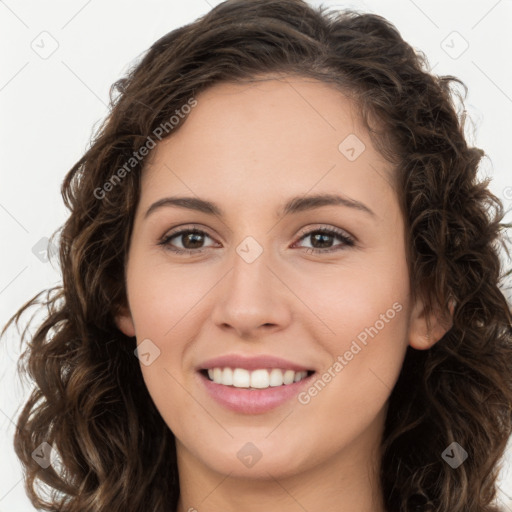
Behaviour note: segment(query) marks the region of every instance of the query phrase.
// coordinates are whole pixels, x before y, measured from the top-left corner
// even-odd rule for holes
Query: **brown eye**
[[[203,247],[206,238],[211,238],[206,232],[196,229],[182,229],[182,230],[172,233],[163,237],[159,244],[172,251],[178,253],[199,253],[209,247]],[[175,239],[175,243],[171,241]]]
[[[180,240],[186,249],[192,249],[199,248],[203,242],[203,234],[196,232],[187,232],[184,234],[180,234],[181,238]]]
[[[322,228],[309,231],[301,236],[300,241],[304,240],[308,238],[311,240],[311,246],[307,248],[309,253],[324,253],[337,251],[347,247],[351,247],[355,245],[355,241],[344,233],[335,229],[327,228]],[[341,240],[342,244],[332,245],[335,239]]]
[[[318,248],[318,243],[320,246],[319,248],[326,248],[331,247],[334,240],[334,235],[319,232],[310,235],[313,247]]]

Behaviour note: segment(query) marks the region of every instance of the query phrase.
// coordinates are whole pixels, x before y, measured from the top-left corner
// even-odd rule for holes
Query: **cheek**
[[[192,343],[199,324],[195,317],[201,308],[201,299],[212,285],[208,283],[208,275],[203,280],[195,272],[195,278],[189,273],[177,270],[169,265],[157,264],[137,267],[135,264],[128,272],[130,306],[136,329],[137,343],[140,351],[144,343],[150,348],[151,362],[146,365],[141,358],[141,371],[145,384],[152,399],[162,418],[175,434],[182,436],[186,434],[183,428],[182,418],[187,418],[185,424],[188,429],[202,418],[190,394],[190,383],[183,378],[183,366],[190,351],[186,349]]]
[[[366,329],[376,324],[380,340],[398,340],[404,337],[406,326],[406,313],[408,309],[409,281],[405,257],[402,252],[389,250],[352,254],[345,262],[320,269],[313,276],[311,272],[304,272],[293,276],[294,290],[298,296],[304,299],[312,314],[308,315],[312,320],[309,328],[317,327],[332,348],[329,352],[341,350],[361,333],[360,339],[364,342]]]
[[[201,301],[219,278],[191,264],[186,266],[175,266],[159,257],[152,260],[152,265],[142,265],[143,258],[137,259],[135,254],[132,266],[129,266],[127,274],[130,307],[136,328],[138,338],[145,337],[154,338],[161,343],[166,343],[172,338],[174,343],[182,339],[184,330],[201,306]]]
[[[307,293],[307,301],[315,315],[309,327],[311,336],[331,358],[331,364],[327,366],[317,386],[303,399],[317,402],[318,407],[323,407],[328,403],[333,404],[333,414],[343,415],[346,408],[360,410],[364,414],[374,414],[384,405],[400,373],[408,341],[409,282],[405,258],[391,251],[387,257],[382,253],[380,258],[373,257],[371,265],[362,260],[328,275],[319,276],[313,281],[306,276],[301,279],[298,293]],[[323,398],[315,399],[319,390]]]
[[[362,274],[345,280],[345,287],[335,295],[337,300],[326,301],[318,314],[334,333],[324,329],[325,334],[319,336],[318,322],[312,332],[319,349],[330,355],[330,361],[309,387],[298,397],[300,405],[296,418],[300,418],[301,429],[317,437],[331,439],[330,447],[349,445],[365,433],[379,428],[379,422],[384,421],[386,403],[400,373],[407,346],[407,289],[399,286],[390,289],[384,286],[378,292],[372,279],[368,283]],[[297,435],[302,435],[298,428]]]

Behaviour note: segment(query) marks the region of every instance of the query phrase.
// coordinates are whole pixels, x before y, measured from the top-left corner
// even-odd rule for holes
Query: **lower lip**
[[[278,407],[298,394],[302,388],[308,386],[315,373],[299,381],[288,385],[284,385],[262,389],[254,389],[240,388],[218,384],[210,380],[199,371],[198,375],[210,396],[220,404],[228,409],[239,413],[248,414],[257,414],[264,413]]]

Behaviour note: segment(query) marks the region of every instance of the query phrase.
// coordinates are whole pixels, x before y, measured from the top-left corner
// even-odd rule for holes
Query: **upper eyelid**
[[[190,226],[186,225],[184,226],[177,227],[166,232],[161,238],[163,239],[167,239],[184,233],[196,231],[202,233],[200,234],[205,234],[214,240],[216,238],[209,233],[207,229],[198,226],[192,225]]]
[[[345,236],[355,241],[356,237],[344,229],[332,226],[319,224],[315,227],[308,227],[301,230],[299,235],[297,235],[299,240],[305,236],[315,232],[325,230],[330,231],[336,234]]]
[[[171,229],[165,232],[162,238],[164,237],[171,236],[184,232],[193,231],[198,231],[204,233],[213,238],[216,238],[210,234],[207,228],[193,224],[189,225],[180,226]],[[348,236],[352,238],[356,238],[345,229],[319,223],[312,227],[308,227],[302,228],[297,236],[300,237],[313,231],[322,230],[322,229],[335,231],[339,231]]]

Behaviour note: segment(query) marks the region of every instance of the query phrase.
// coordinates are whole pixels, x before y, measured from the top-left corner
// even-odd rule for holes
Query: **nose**
[[[232,331],[237,337],[245,339],[256,338],[263,334],[281,330],[289,326],[292,316],[292,309],[291,293],[285,284],[283,278],[270,262],[265,251],[256,260],[249,263],[235,252],[231,269],[224,278],[221,285],[217,287],[217,295],[212,313],[212,319],[215,325],[225,331]]]

